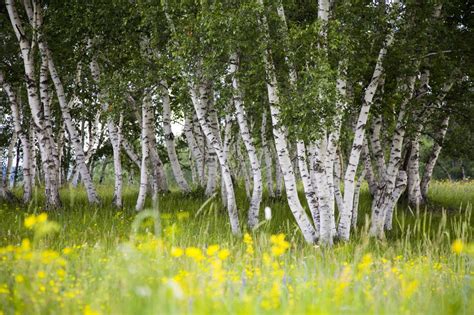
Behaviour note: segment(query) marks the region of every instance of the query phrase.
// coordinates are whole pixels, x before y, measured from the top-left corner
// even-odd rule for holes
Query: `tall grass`
[[[149,215],[137,215],[133,208],[137,193],[133,188],[126,188],[124,192],[124,209],[111,209],[112,187],[99,186],[102,205],[90,207],[83,189],[65,189],[60,193],[64,206],[59,210],[48,214],[48,222],[57,222],[60,230],[48,229],[44,221],[26,228],[25,218],[36,220],[42,211],[41,191],[36,194],[34,202],[27,207],[2,204],[0,211],[0,314],[96,314],[227,313],[232,314],[271,313],[295,314],[310,313],[473,314],[473,246],[469,245],[473,235],[472,213],[473,183],[455,184],[433,182],[431,197],[433,202],[428,208],[412,209],[402,206],[396,209],[393,229],[384,241],[368,238],[370,198],[365,188],[361,197],[358,229],[349,243],[338,243],[331,250],[305,244],[284,200],[274,200],[265,196],[262,206],[272,207],[273,218],[242,239],[231,236],[228,220],[218,198],[210,200],[205,207],[200,207],[207,199],[198,192],[187,196],[176,192],[159,196],[159,218],[148,203]],[[237,189],[237,197],[241,223],[245,222],[246,199],[244,190]]]

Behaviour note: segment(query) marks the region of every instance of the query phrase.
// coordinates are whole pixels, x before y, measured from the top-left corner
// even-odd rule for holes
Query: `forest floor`
[[[207,199],[197,192],[187,196],[172,192],[159,198],[160,217],[157,221],[156,211],[148,210],[138,215],[134,210],[137,191],[127,187],[124,192],[124,209],[116,210],[109,206],[89,207],[84,190],[67,188],[62,191],[63,208],[47,214],[42,208],[41,191],[37,192],[34,202],[28,207],[0,204],[0,314],[256,314],[329,314],[340,313],[363,314],[474,314],[474,255],[472,206],[474,202],[474,182],[459,183],[433,182],[430,193],[432,204],[417,210],[402,206],[397,209],[393,229],[384,241],[371,239],[367,236],[370,199],[366,189],[362,191],[358,229],[349,243],[338,243],[330,249],[305,244],[284,200],[264,199],[262,205],[271,207],[274,218],[262,224],[256,231],[246,233],[242,239],[231,236],[227,217],[218,200],[211,200],[206,207],[200,207]],[[98,189],[104,205],[111,204],[113,187],[103,185]],[[238,190],[239,209],[246,209],[245,192]],[[246,222],[244,212],[240,222]]]

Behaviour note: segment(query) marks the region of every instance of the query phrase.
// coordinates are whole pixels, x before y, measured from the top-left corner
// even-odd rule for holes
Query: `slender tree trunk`
[[[421,193],[424,199],[427,201],[429,184],[433,175],[433,171],[437,161],[442,148],[443,142],[448,128],[450,116],[446,116],[443,121],[441,125],[435,138],[436,139],[431,151],[428,161],[425,166],[423,177],[420,184],[421,188]],[[448,176],[450,176],[448,171]]]
[[[165,142],[171,166],[175,178],[178,185],[183,192],[189,192],[190,188],[185,178],[179,162],[178,156],[176,152],[175,144],[174,139],[174,135],[171,128],[171,114],[170,99],[168,90],[168,86],[166,81],[162,80],[160,85],[163,108],[163,125]]]
[[[5,173],[3,177],[2,178],[2,185],[6,191],[7,190],[8,190],[10,183],[11,172],[13,163],[13,158],[14,152],[17,146],[17,141],[18,139],[16,131],[13,131],[12,137],[9,144],[7,152],[7,160]],[[16,166],[18,166],[19,156],[19,150],[17,150],[17,161]]]
[[[206,118],[206,113],[208,113],[207,107],[209,104],[208,95],[205,84],[200,81],[198,90],[191,82],[190,84],[190,89],[191,97],[200,126],[205,135],[208,142],[216,154],[221,167],[222,179],[225,184],[225,188],[227,195],[227,208],[229,216],[232,233],[237,236],[241,235],[237,208],[236,204],[234,188],[228,163],[225,156],[222,144],[219,138],[217,138],[210,123]]]
[[[305,145],[303,141],[299,140],[297,143],[297,151],[299,164],[299,168],[305,194],[315,227],[316,233],[319,238],[320,224],[320,215],[318,207],[318,202],[315,189],[313,186],[308,168],[306,153],[306,149]]]
[[[409,144],[410,146],[410,150],[408,158],[407,175],[407,188],[408,200],[409,204],[417,208],[424,203],[423,197],[421,193],[420,182],[420,167],[419,163],[420,153],[420,144],[421,132],[416,132],[414,136],[411,140]]]
[[[31,45],[27,40],[24,29],[17,12],[13,0],[6,0],[5,2],[9,16],[11,22],[20,46],[24,67],[29,106],[32,114],[34,124],[37,131],[41,156],[45,178],[45,182],[46,208],[53,208],[59,207],[61,203],[59,197],[58,187],[51,184],[49,173],[55,169],[55,165],[53,149],[54,140],[50,136],[47,131],[43,118],[43,111],[41,108],[40,98],[38,94],[38,87],[36,83],[34,56]]]
[[[290,157],[287,145],[286,133],[286,129],[280,122],[280,113],[279,106],[280,102],[278,94],[278,84],[275,69],[272,58],[272,54],[269,43],[269,26],[264,12],[260,17],[260,24],[263,30],[265,50],[263,54],[263,59],[267,78],[266,82],[269,102],[270,106],[275,144],[279,163],[283,174],[288,202],[290,208],[295,218],[297,223],[301,230],[307,243],[316,243],[316,232],[314,227],[305,212],[298,197],[295,175],[293,171]],[[257,0],[260,7],[264,8],[262,0]]]
[[[402,148],[405,131],[406,117],[406,106],[411,99],[413,94],[416,77],[411,75],[408,80],[406,95],[401,104],[394,133],[392,139],[390,153],[390,157],[386,167],[384,175],[379,183],[379,188],[372,203],[372,224],[370,230],[371,235],[382,238],[384,235],[384,226],[391,228],[391,219],[394,203],[400,198],[396,195],[402,188],[405,189],[407,179],[406,172],[399,170],[401,162]]]
[[[116,208],[120,208],[123,206],[122,201],[122,188],[123,184],[122,171],[122,166],[121,162],[120,151],[122,141],[121,130],[121,126],[116,126],[114,122],[112,117],[108,116],[107,119],[107,126],[109,137],[112,147],[113,154],[114,174],[114,191],[113,202]],[[100,81],[100,72],[99,65],[96,59],[94,57],[90,64],[90,67],[93,78],[98,85]],[[103,112],[108,113],[109,111],[109,104],[107,104],[105,96],[101,91],[100,96],[102,104],[102,108]],[[94,141],[92,141],[91,146],[88,153],[94,151]],[[97,133],[97,128],[94,127],[94,134]]]
[[[344,207],[340,213],[340,219],[338,227],[338,234],[341,239],[346,241],[349,240],[350,235],[351,219],[353,211],[354,196],[356,183],[355,180],[357,170],[365,136],[365,129],[370,109],[373,102],[373,98],[377,89],[380,79],[384,72],[383,63],[388,48],[392,45],[394,38],[394,30],[392,29],[387,36],[383,45],[379,52],[372,78],[364,93],[364,97],[362,107],[359,114],[355,130],[355,133],[344,179]],[[394,1],[394,5],[398,3],[398,1]]]
[[[194,164],[192,168],[196,173],[196,183],[202,186],[204,179],[204,169],[203,154],[200,147],[197,143],[195,136],[193,132],[192,123],[189,118],[190,117],[185,117],[185,121],[183,131],[185,135],[192,158]]]
[[[273,170],[272,157],[271,152],[268,145],[267,140],[266,130],[267,126],[267,113],[265,110],[262,115],[261,141],[262,148],[265,165],[265,172],[266,176],[265,176],[268,193],[270,197],[275,197],[274,189],[273,184],[273,175],[272,168]]]
[[[141,135],[141,142],[142,154],[140,172],[140,185],[139,192],[135,209],[138,211],[144,210],[143,209],[146,197],[148,185],[148,166],[147,166],[149,158],[149,137],[148,126],[150,119],[149,115],[150,111],[149,108],[151,100],[149,93],[145,91],[145,93],[142,105],[141,126],[142,130]]]
[[[40,41],[39,44],[43,55],[47,58],[49,71],[56,90],[56,92],[59,102],[64,122],[69,134],[75,153],[77,166],[80,173],[87,193],[88,199],[90,203],[98,203],[98,198],[86,163],[85,156],[81,139],[71,117],[69,108],[63,86],[58,74],[48,47],[44,41]]]
[[[230,58],[230,72],[232,76],[233,96],[233,102],[236,109],[236,115],[240,130],[240,133],[249,158],[253,180],[253,190],[248,213],[248,224],[251,229],[258,225],[260,204],[262,199],[262,173],[260,164],[254,142],[251,136],[251,132],[247,120],[247,115],[243,103],[239,80],[237,75],[239,64],[239,58],[237,53],[233,53]]]
[[[32,160],[31,153],[33,148],[27,133],[23,130],[21,125],[20,108],[18,104],[18,99],[10,85],[6,82],[2,71],[0,69],[0,84],[7,95],[9,99],[10,105],[14,126],[14,135],[13,139],[16,139],[16,135],[19,135],[23,153],[23,167],[22,165],[23,173],[23,201],[26,203],[31,200],[34,181],[34,177],[32,177]],[[4,190],[7,190],[10,179],[10,172],[11,166],[7,165],[7,169],[5,178],[3,184]],[[11,160],[10,151],[8,160]],[[16,140],[11,140],[13,145]]]

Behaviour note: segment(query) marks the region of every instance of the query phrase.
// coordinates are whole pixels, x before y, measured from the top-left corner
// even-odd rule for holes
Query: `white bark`
[[[427,198],[429,185],[433,172],[435,166],[440,153],[442,148],[443,141],[445,137],[448,128],[450,116],[446,116],[442,122],[442,123],[435,138],[435,142],[432,148],[428,161],[425,166],[423,177],[420,185],[421,187],[421,194],[426,201]]]
[[[385,205],[384,214],[385,215],[384,220],[384,226],[386,230],[391,230],[392,228],[393,211],[400,197],[404,191],[407,185],[407,175],[405,171],[400,171],[394,188],[389,197]]]
[[[298,157],[299,169],[302,181],[305,194],[310,212],[311,213],[316,233],[319,238],[320,220],[320,215],[318,207],[318,201],[316,196],[315,189],[313,186],[308,168],[308,163],[306,155],[306,149],[305,145],[303,141],[299,140],[297,143],[297,153]]]
[[[240,130],[240,133],[249,158],[253,180],[253,188],[248,215],[248,224],[251,229],[258,225],[259,219],[259,212],[262,195],[262,179],[261,168],[254,142],[251,136],[250,128],[249,128],[246,116],[246,112],[243,103],[242,94],[240,88],[240,84],[237,75],[239,63],[239,59],[237,53],[233,53],[230,58],[230,74],[232,75],[233,97],[233,102],[236,109],[236,115]]]
[[[207,110],[207,106],[209,105],[208,94],[205,86],[201,81],[198,90],[193,83],[190,83],[190,92],[193,103],[200,126],[206,137],[206,139],[216,154],[221,167],[222,178],[224,182],[227,196],[227,208],[229,216],[232,233],[237,236],[241,235],[238,215],[235,197],[234,187],[232,181],[230,170],[225,155],[221,141],[216,136],[206,116]]]
[[[267,114],[265,110],[262,116],[261,139],[262,150],[263,152],[263,156],[265,164],[265,176],[268,193],[271,198],[275,196],[274,192],[273,181],[273,175],[272,168],[273,170],[272,157],[271,152],[268,145],[266,133],[267,121]]]
[[[355,179],[356,173],[365,136],[365,127],[367,122],[368,116],[379,81],[384,72],[383,63],[388,48],[392,45],[394,38],[394,31],[392,28],[388,34],[383,45],[379,52],[374,71],[370,82],[364,93],[364,97],[362,107],[359,114],[358,120],[356,125],[354,138],[344,179],[344,207],[340,213],[340,219],[338,227],[338,234],[341,239],[346,241],[349,240],[351,223],[351,219],[354,200],[355,186],[356,184]],[[398,4],[398,1],[393,1],[394,5]]]
[[[13,130],[12,137],[10,140],[10,143],[7,150],[7,157],[6,170],[4,176],[2,176],[2,183],[1,183],[5,190],[9,188],[11,173],[13,162],[13,154],[16,148],[16,146],[18,138],[17,133]],[[17,176],[17,174],[14,175]],[[17,154],[19,153],[18,151]]]
[[[126,138],[122,137],[121,140],[122,147],[123,147],[127,155],[134,164],[137,165],[138,168],[141,168],[141,159],[135,152],[132,145],[130,144]]]
[[[280,122],[280,111],[278,107],[280,102],[278,94],[278,84],[274,65],[272,59],[272,53],[269,44],[269,26],[265,14],[261,14],[260,21],[263,30],[265,49],[263,56],[267,79],[266,80],[267,89],[270,106],[275,144],[279,162],[283,176],[287,195],[288,203],[297,223],[301,230],[307,243],[315,243],[316,239],[316,232],[302,206],[298,196],[295,175],[293,171],[290,157],[287,145],[286,132],[285,127]],[[263,0],[258,0],[258,4],[263,8]]]
[[[36,82],[34,56],[31,44],[27,40],[23,26],[15,7],[13,0],[6,0],[5,3],[11,23],[19,43],[24,66],[29,106],[32,114],[34,124],[38,134],[41,157],[45,179],[46,208],[54,208],[59,207],[61,203],[59,197],[58,186],[54,185],[54,181],[51,181],[49,174],[56,169],[54,158],[54,141],[48,133],[43,118],[43,112]]]
[[[122,188],[123,184],[122,171],[122,167],[120,155],[120,151],[122,141],[121,130],[120,126],[116,126],[114,122],[112,117],[108,116],[107,119],[107,126],[109,137],[112,147],[113,153],[114,175],[114,191],[113,202],[116,207],[120,209],[123,205],[122,200]],[[90,64],[91,73],[94,80],[98,85],[100,81],[100,71],[99,66],[97,61],[94,57]],[[105,113],[109,113],[109,105],[106,100],[105,94],[102,90],[99,94],[102,104],[102,109]],[[91,146],[88,153],[93,151],[94,145],[94,141],[92,141]]]
[[[23,171],[23,201],[26,203],[30,201],[32,196],[32,190],[34,182],[34,178],[31,173],[32,169],[31,167],[32,161],[31,155],[32,147],[30,140],[26,131],[22,129],[20,111],[18,104],[17,97],[9,83],[5,81],[3,72],[0,69],[0,84],[8,96],[14,124],[14,140],[17,134],[20,139],[23,153],[23,163],[22,167]],[[7,168],[6,177],[3,184],[5,191],[10,181],[9,174],[10,174],[8,165]],[[13,143],[17,141],[16,140],[11,142]]]
[[[194,168],[197,176],[197,180],[196,183],[202,186],[205,179],[204,168],[204,163],[202,150],[198,144],[194,134],[193,129],[192,123],[189,117],[185,117],[185,121],[183,131],[185,135],[192,158],[193,162],[193,170]]]
[[[71,117],[69,105],[67,101],[63,86],[53,60],[51,52],[48,47],[46,42],[43,37],[42,39],[38,41],[42,57],[47,59],[48,64],[48,68],[51,75],[51,78],[54,84],[56,92],[58,98],[63,119],[66,127],[68,131],[75,154],[77,166],[80,173],[87,193],[88,199],[90,203],[98,203],[98,199],[96,191],[90,175],[89,169],[86,164],[85,156],[81,139]],[[41,17],[41,12],[37,14]],[[39,7],[36,8],[38,13]]]
[[[146,197],[148,185],[148,172],[149,150],[149,139],[148,126],[150,118],[149,115],[149,104],[151,101],[149,93],[145,92],[144,98],[142,103],[141,136],[141,148],[142,152],[140,172],[140,183],[139,192],[135,209],[138,211],[144,210],[143,209]]]
[[[175,146],[174,139],[174,135],[171,128],[171,114],[170,99],[167,82],[162,80],[160,84],[160,88],[163,107],[163,124],[165,143],[168,155],[173,173],[176,181],[180,189],[184,192],[189,192],[190,188],[185,178],[181,168]]]
[[[412,97],[416,78],[415,76],[408,77],[408,83],[405,91],[406,95],[402,101],[399,112],[395,129],[392,138],[389,160],[385,169],[384,175],[379,183],[379,187],[372,203],[372,224],[370,230],[371,235],[379,237],[383,237],[384,231],[384,225],[387,226],[386,222],[391,222],[392,209],[388,209],[392,204],[394,197],[394,188],[401,189],[406,187],[406,173],[403,171],[399,171],[401,160],[402,148],[405,131],[406,117],[406,106]],[[404,183],[397,180],[397,174],[400,178],[405,175]],[[399,199],[399,195],[395,201]]]
[[[355,187],[354,198],[353,208],[352,213],[353,211],[352,218],[352,227],[356,229],[358,217],[358,210],[360,191],[361,185],[366,173],[366,170],[364,169],[359,176]]]

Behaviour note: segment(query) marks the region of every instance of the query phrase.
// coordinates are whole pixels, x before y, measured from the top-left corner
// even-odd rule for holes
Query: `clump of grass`
[[[283,200],[272,200],[265,196],[262,206],[271,206],[274,218],[252,233],[248,232],[242,240],[231,236],[227,217],[217,196],[201,208],[206,199],[202,194],[187,195],[171,193],[159,197],[159,215],[148,203],[149,211],[137,216],[133,208],[137,192],[129,187],[124,190],[124,209],[118,210],[104,205],[111,203],[112,189],[103,185],[99,189],[103,205],[91,208],[82,189],[66,189],[61,192],[64,208],[44,216],[40,192],[32,204],[25,208],[5,204],[0,206],[0,214],[3,219],[0,225],[0,314],[120,314],[193,313],[197,314],[222,313],[236,314],[269,313],[297,314],[306,313],[377,313],[474,314],[472,281],[473,277],[472,207],[464,201],[472,197],[461,194],[462,188],[455,185],[452,192],[460,197],[438,203],[453,210],[437,211],[397,209],[393,229],[383,242],[367,237],[370,196],[363,190],[358,229],[349,243],[337,243],[331,250],[305,244]],[[239,210],[247,208],[243,190],[237,190]],[[433,183],[433,191],[452,188],[444,183]],[[242,210],[241,221],[245,223],[245,214]],[[46,223],[57,227],[48,230]],[[464,190],[467,195],[472,187]]]

